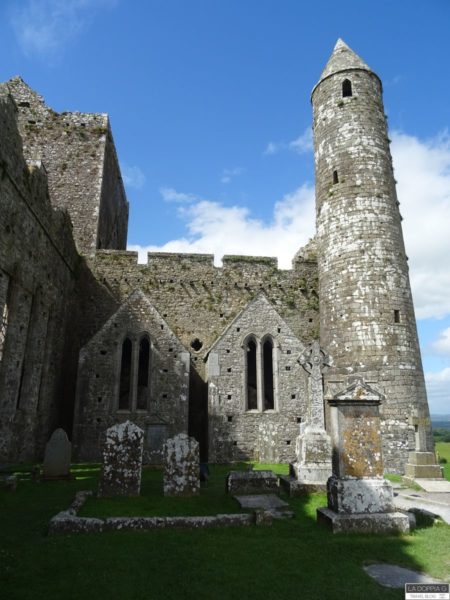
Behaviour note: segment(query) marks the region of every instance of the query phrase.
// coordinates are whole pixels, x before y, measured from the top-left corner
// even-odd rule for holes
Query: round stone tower
[[[414,450],[414,426],[424,431],[428,451],[433,448],[425,387],[401,223],[382,97],[382,85],[379,78],[342,40],[338,40],[330,59],[312,93],[314,127],[320,314],[320,344],[333,358],[333,366],[326,375],[325,392],[328,397],[350,384],[355,377],[362,377],[386,396],[381,408],[385,469],[403,473],[409,450]]]

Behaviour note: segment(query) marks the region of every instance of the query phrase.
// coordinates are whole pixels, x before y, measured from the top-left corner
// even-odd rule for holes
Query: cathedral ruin
[[[146,264],[138,264],[137,253],[126,251],[128,206],[107,114],[55,112],[18,76],[0,86],[0,462],[41,460],[45,445],[55,427],[64,427],[72,441],[78,461],[98,460],[104,432],[115,423],[130,420],[145,431],[144,456],[147,463],[160,463],[163,441],[179,433],[188,433],[199,441],[203,461],[218,462],[257,460],[264,462],[293,462],[299,426],[311,417],[311,376],[300,358],[315,340],[329,359],[322,372],[325,400],[362,378],[383,397],[380,407],[384,461],[387,471],[403,473],[409,451],[415,450],[415,428],[421,427],[427,451],[433,450],[430,422],[393,169],[379,77],[340,39],[312,92],[316,197],[316,237],[295,255],[291,270],[279,270],[275,258],[225,255],[222,267],[214,267],[213,255],[150,253]]]

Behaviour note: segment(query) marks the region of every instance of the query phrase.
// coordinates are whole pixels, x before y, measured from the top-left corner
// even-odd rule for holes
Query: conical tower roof
[[[372,72],[369,66],[352,50],[347,46],[343,40],[339,38],[335,46],[330,58],[323,71],[320,77],[319,82],[331,75],[342,71],[356,69],[363,69]]]

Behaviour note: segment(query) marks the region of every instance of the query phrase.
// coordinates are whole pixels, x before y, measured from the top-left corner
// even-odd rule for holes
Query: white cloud
[[[299,137],[289,143],[289,148],[299,153],[305,153],[309,152],[313,150],[313,141],[312,128],[308,127]]]
[[[431,344],[431,349],[440,354],[445,354],[450,355],[450,327],[449,327],[440,332],[439,338]]]
[[[125,185],[135,189],[139,190],[143,188],[145,184],[146,178],[144,174],[141,169],[137,166],[130,166],[123,163],[121,166],[121,171],[123,179]]]
[[[434,317],[439,318],[450,312],[450,270],[447,265],[450,252],[450,138],[446,132],[428,141],[422,141],[415,137],[397,132],[392,135],[392,148],[395,176],[398,181],[397,189],[401,212],[404,218],[403,227],[407,255],[409,256],[410,275],[417,317],[421,318]]]
[[[283,141],[277,142],[269,142],[264,151],[263,155],[274,155],[281,151],[286,150],[294,151],[300,154],[311,152],[313,149],[313,138],[312,129],[309,125],[297,138],[287,143]]]
[[[141,255],[149,251],[206,253],[214,253],[217,264],[224,254],[235,254],[269,256],[278,256],[280,268],[290,268],[292,259],[299,248],[305,244],[314,233],[315,210],[314,205],[314,189],[309,185],[303,185],[275,204],[272,223],[266,224],[259,220],[252,218],[247,208],[238,206],[228,207],[210,200],[200,200],[179,208],[179,215],[186,220],[187,233],[186,237],[168,242],[161,246],[129,246],[129,250],[138,250]]]
[[[64,47],[78,36],[88,27],[98,10],[111,7],[116,4],[116,0],[27,0],[17,3],[12,10],[11,23],[20,47],[27,57],[37,57],[50,61],[57,61],[59,54],[63,51]]]
[[[244,173],[245,171],[246,170],[241,167],[234,167],[236,168],[228,169],[223,169],[222,173],[221,182],[222,183],[226,184],[230,182],[233,178],[240,175]]]
[[[438,372],[431,372],[425,373],[425,378],[430,409],[430,412],[436,414],[450,414],[450,367],[447,367]]]
[[[266,155],[271,155],[275,154],[284,147],[284,144],[282,143],[269,142],[263,154]]]
[[[197,195],[189,193],[179,192],[173,188],[169,187],[163,187],[159,190],[165,202],[184,203],[189,203],[202,200]]]

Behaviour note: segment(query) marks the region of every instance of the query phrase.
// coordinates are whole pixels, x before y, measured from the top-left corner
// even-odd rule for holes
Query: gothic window
[[[247,343],[245,348],[246,354],[246,404],[247,410],[255,410],[258,408],[257,377],[257,346],[255,341],[252,337]]]
[[[338,171],[336,170],[334,170],[333,173],[333,184],[335,184],[339,183]]]
[[[351,97],[352,95],[352,85],[350,80],[346,79],[345,79],[342,84],[342,96],[345,97]]]
[[[151,382],[151,342],[147,334],[143,334],[140,338],[136,339],[125,338],[122,344],[120,371],[119,390],[118,409],[130,411],[139,410],[149,410]]]
[[[119,410],[130,410],[130,400],[131,396],[130,391],[132,359],[132,341],[126,337],[122,345],[119,392],[119,402],[118,406]]]
[[[246,384],[245,396],[246,400],[246,410],[256,410],[261,411],[274,410],[276,406],[275,381],[276,361],[275,346],[272,338],[268,335],[261,341],[253,336],[250,336],[244,344]]]
[[[264,398],[264,410],[274,410],[274,391],[273,356],[273,351],[274,349],[272,340],[269,338],[263,342],[263,370],[264,378],[263,376]]]
[[[150,354],[150,343],[148,337],[145,336],[141,338],[139,345],[138,372],[137,399],[137,409],[144,410],[148,409],[149,392]]]

